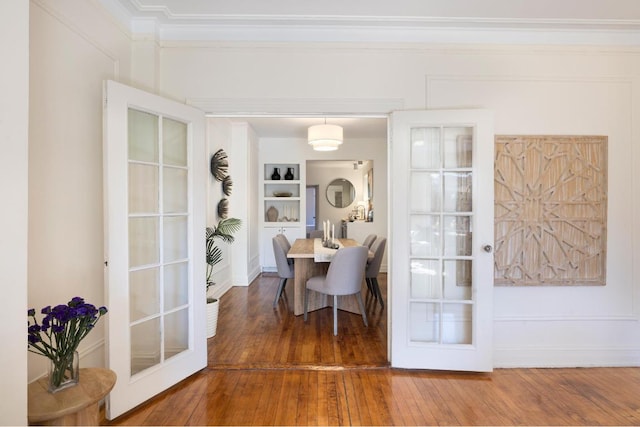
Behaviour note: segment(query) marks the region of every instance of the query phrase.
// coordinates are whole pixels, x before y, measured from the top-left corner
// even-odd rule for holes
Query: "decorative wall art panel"
[[[607,136],[495,136],[495,284],[510,286],[573,285],[606,285],[607,151]]]

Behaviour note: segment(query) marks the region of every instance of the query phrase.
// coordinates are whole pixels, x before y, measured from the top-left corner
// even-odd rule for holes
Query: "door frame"
[[[387,120],[386,150],[387,168],[387,175],[386,188],[389,189],[391,164],[390,153],[391,136],[390,121],[392,112],[404,108],[404,102],[396,98],[390,99],[333,99],[329,101],[325,99],[319,100],[297,100],[289,102],[282,99],[262,99],[258,101],[253,101],[228,99],[222,104],[220,100],[199,98],[197,99],[187,99],[186,103],[204,111],[205,119],[212,118],[232,119],[237,118],[297,118],[316,117],[320,118],[341,117],[366,118],[378,118]],[[390,312],[387,308],[387,361],[391,362],[391,349],[392,325]],[[387,247],[389,248],[392,240],[390,219],[391,215],[390,203],[385,207],[387,218],[386,228],[388,235]],[[390,271],[387,271],[387,298],[390,302],[393,297],[393,286],[390,285],[391,279]]]

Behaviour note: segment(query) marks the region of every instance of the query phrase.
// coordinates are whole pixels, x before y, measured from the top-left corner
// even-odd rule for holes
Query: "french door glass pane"
[[[421,302],[412,302],[410,305],[410,326],[409,337],[412,342],[435,343],[439,342],[440,332],[439,316],[439,303]]]
[[[444,247],[444,256],[470,256],[472,248],[471,243],[471,216],[444,216],[443,220],[444,224],[444,234],[445,238]]]
[[[440,215],[411,215],[410,220],[411,255],[417,257],[436,256],[440,254],[440,238],[441,234],[440,227]]]
[[[183,213],[187,211],[188,207],[188,193],[187,170],[182,168],[165,167],[163,170],[163,210],[165,214],[178,213]]]
[[[415,259],[411,261],[411,280],[410,284],[411,298],[420,299],[432,299],[441,298],[441,277],[439,265],[439,261],[434,260]]]
[[[186,124],[172,119],[163,118],[163,161],[165,165],[179,166],[186,167],[187,165],[187,133],[188,129]]]
[[[174,217],[164,217],[164,234],[163,238],[164,258],[163,262],[170,262],[178,260],[186,259],[188,254],[188,225],[186,216],[178,216]]]
[[[450,300],[471,300],[472,296],[471,277],[472,260],[444,260],[444,273],[443,277],[444,281],[444,298]]]
[[[164,268],[164,309],[168,311],[188,303],[188,263],[186,262],[179,263],[166,265]]]
[[[441,176],[439,172],[414,172],[411,176],[410,208],[412,212],[437,212],[441,210],[442,191]]]
[[[129,163],[129,195],[128,199],[129,205],[129,213],[135,214],[138,213],[157,213],[159,208],[159,182],[158,167],[154,165],[134,163]]]
[[[442,343],[447,344],[472,344],[472,306],[469,304],[461,304],[447,303],[443,305]]]
[[[129,219],[129,259],[130,267],[134,267],[157,263],[159,259],[158,217],[134,217]]]
[[[159,159],[158,134],[158,116],[148,113],[132,109],[128,109],[128,151],[130,160],[154,163],[158,163]]]
[[[160,318],[157,317],[131,326],[131,376],[143,370],[160,363],[161,351],[161,339]]]
[[[176,312],[170,313],[165,316],[165,326],[164,324],[165,335],[164,356],[165,360],[178,354],[188,348],[188,340],[189,334],[188,328],[189,324],[188,315],[188,309],[186,308]]]
[[[130,315],[130,320],[134,322],[145,317],[158,314],[160,309],[160,294],[159,269],[156,267],[129,272],[129,293]]]
[[[472,168],[472,145],[473,127],[444,127],[444,168]]]
[[[438,127],[420,127],[420,128],[411,128],[411,167],[415,169],[436,169],[440,167],[441,147],[440,141],[441,129]]]
[[[444,172],[444,212],[470,212],[472,209],[472,172]]]

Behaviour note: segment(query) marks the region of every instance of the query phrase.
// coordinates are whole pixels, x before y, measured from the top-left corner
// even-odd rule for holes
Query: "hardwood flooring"
[[[108,424],[113,425],[640,425],[640,368],[538,369],[499,369],[490,374],[399,370],[387,367],[386,313],[369,301],[370,327],[365,328],[359,315],[339,312],[339,336],[333,337],[331,311],[327,309],[312,313],[308,324],[293,315],[290,301],[282,301],[274,310],[272,303],[277,283],[277,277],[262,276],[248,288],[234,288],[222,298],[217,336],[209,340],[209,366],[205,369]],[[381,275],[380,284],[384,294],[386,277]]]

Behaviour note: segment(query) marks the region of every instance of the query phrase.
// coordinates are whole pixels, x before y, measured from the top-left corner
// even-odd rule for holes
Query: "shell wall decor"
[[[218,217],[222,219],[226,219],[228,215],[228,199],[224,198],[219,201],[217,208]]]
[[[222,149],[215,152],[210,161],[210,170],[215,179],[222,182],[227,175],[229,165],[226,152]]]
[[[227,196],[230,196],[232,192],[233,181],[229,175],[227,175],[222,181],[222,189],[223,193]]]

